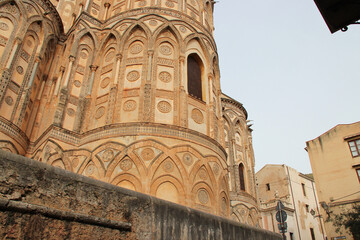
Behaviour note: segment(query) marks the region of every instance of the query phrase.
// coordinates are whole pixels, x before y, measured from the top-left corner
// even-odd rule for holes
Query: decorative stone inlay
[[[93,164],[89,164],[86,169],[86,173],[89,175],[92,175],[95,171],[96,166]]]
[[[79,163],[80,159],[79,161],[79,157],[78,159],[77,157],[73,159],[72,162],[73,167],[77,167]]]
[[[174,3],[170,1],[167,1],[165,4],[167,7],[172,8],[174,7]]]
[[[9,106],[13,105],[13,98],[11,96],[7,96],[5,99],[5,101]]]
[[[185,26],[180,26],[179,29],[182,33],[185,33],[187,30]]]
[[[67,108],[67,114],[72,117],[73,116],[75,115],[75,110],[71,108]]]
[[[74,83],[73,83],[75,87],[79,88],[81,86],[81,82],[79,80],[75,80]]]
[[[128,24],[125,24],[121,25],[119,29],[122,31],[126,30],[128,26],[126,25]]]
[[[148,161],[152,160],[155,156],[155,153],[153,149],[150,148],[146,148],[142,150],[141,155],[141,156],[144,161]]]
[[[196,1],[194,0],[192,0],[190,1],[192,5],[196,5]]]
[[[169,83],[172,79],[172,77],[170,73],[165,71],[163,71],[159,73],[159,78],[162,82]]]
[[[17,65],[16,70],[21,76],[24,72],[24,70],[22,66],[18,66]]]
[[[89,56],[88,55],[86,51],[81,51],[79,55],[81,57],[79,58],[85,59]]]
[[[126,111],[132,111],[136,109],[137,105],[137,104],[135,100],[128,100],[124,103],[123,108],[123,110]]]
[[[204,120],[204,117],[202,113],[199,109],[194,108],[191,113],[191,116],[194,121],[199,124],[202,124]]]
[[[4,22],[0,22],[0,30],[7,31],[9,30],[9,26],[5,23]]]
[[[205,180],[207,180],[207,174],[205,170],[203,169],[202,168],[199,172],[199,175],[200,179]]]
[[[123,160],[120,162],[120,167],[123,171],[127,171],[131,169],[133,165],[133,162],[129,159],[127,158]]]
[[[27,121],[28,117],[28,112],[26,112],[24,117],[24,121]]]
[[[209,197],[208,192],[204,189],[200,189],[198,192],[198,198],[201,204],[207,204],[209,201]]]
[[[169,113],[171,110],[171,104],[166,101],[160,101],[157,105],[158,110],[163,113]]]
[[[215,163],[213,167],[213,170],[216,175],[218,175],[220,172],[220,167],[218,163]]]
[[[102,160],[106,162],[107,162],[113,159],[114,155],[115,155],[113,150],[111,149],[107,149],[107,151],[106,149],[102,155]]]
[[[183,156],[183,161],[186,165],[190,166],[191,164],[192,166],[193,160],[192,156],[188,153],[185,153]]]
[[[159,49],[160,53],[162,53],[164,55],[170,55],[172,54],[172,50],[170,46],[165,45],[161,45],[163,46],[160,46],[160,51]]]
[[[223,214],[226,214],[227,208],[227,203],[225,198],[222,198],[221,205],[221,209]]]
[[[115,56],[115,54],[113,50],[112,52],[108,53],[105,57],[105,61],[108,62],[110,62]]]
[[[155,26],[159,23],[155,20],[150,20],[149,24],[152,26]]]
[[[141,1],[137,4],[141,7],[142,7],[146,6],[147,2],[145,1]]]
[[[193,12],[191,12],[190,15],[194,18],[196,18],[196,14]]]
[[[166,160],[162,167],[165,172],[169,172],[168,173],[173,171],[174,167],[173,163],[171,162],[173,161],[167,160]]]
[[[105,107],[102,106],[100,107],[96,110],[95,117],[97,119],[101,118],[105,113]]]
[[[139,43],[137,43],[133,44],[130,48],[130,53],[134,54],[138,54],[139,53],[143,50],[143,46]]]
[[[106,77],[108,78],[105,78],[101,81],[100,86],[101,88],[105,88],[109,85],[110,81],[110,78]]]
[[[127,80],[131,82],[137,81],[140,77],[140,73],[138,71],[134,70],[130,71],[127,75]]]
[[[92,13],[95,15],[99,14],[97,13],[99,12],[94,9],[92,11]]]

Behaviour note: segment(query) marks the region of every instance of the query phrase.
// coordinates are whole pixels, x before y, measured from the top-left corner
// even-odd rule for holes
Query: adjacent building
[[[288,240],[317,240],[326,238],[322,219],[319,215],[319,206],[314,181],[311,174],[304,174],[300,173],[294,169],[285,165],[280,165],[268,164],[256,173],[256,181],[258,189],[259,200],[262,219],[262,224],[265,229],[279,233],[278,222],[276,219],[276,206],[279,200],[283,203],[285,212],[287,213],[287,231],[285,234]]]
[[[360,122],[356,122],[351,124],[340,124],[331,129],[320,136],[306,143],[306,149],[309,155],[315,181],[321,206],[321,214],[325,220],[331,216],[352,208],[354,203],[360,203]],[[325,226],[329,239],[342,239],[339,237],[346,237],[346,239],[353,239],[352,236],[343,229],[341,229],[341,233],[337,233],[331,221],[325,222]]]

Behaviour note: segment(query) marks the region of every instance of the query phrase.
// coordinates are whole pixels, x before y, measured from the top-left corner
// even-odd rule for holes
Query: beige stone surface
[[[340,124],[331,129],[317,138],[307,142],[307,148],[319,196],[319,200],[323,205],[321,214],[327,219],[329,213],[337,214],[351,208],[353,203],[360,203],[360,195],[359,188],[360,180],[357,174],[356,170],[360,168],[360,156],[352,156],[348,142],[355,140],[360,139],[360,122],[356,122],[351,124]],[[343,228],[341,233],[336,233],[331,221],[325,224],[328,237],[346,236],[348,240],[353,238]]]

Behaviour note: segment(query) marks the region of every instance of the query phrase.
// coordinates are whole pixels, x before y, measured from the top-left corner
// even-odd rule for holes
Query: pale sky
[[[256,171],[260,170],[265,164],[285,164],[303,173],[308,173],[312,172],[308,155],[304,149],[307,141],[315,138],[338,124],[345,124],[360,121],[360,25],[352,25],[347,32],[338,32],[331,34],[313,0],[219,0],[215,5],[214,19],[215,25],[215,39],[217,43],[220,65],[222,91],[244,105],[248,112],[248,119],[253,120],[253,145],[255,153]]]

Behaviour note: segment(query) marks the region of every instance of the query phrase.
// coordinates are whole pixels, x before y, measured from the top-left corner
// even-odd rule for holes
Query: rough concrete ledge
[[[214,239],[218,240],[227,239],[254,240],[280,240],[281,236],[271,232],[237,223],[228,219],[213,215],[143,194],[122,188],[57,168],[17,155],[5,152],[0,150],[0,239],[141,239]]]

